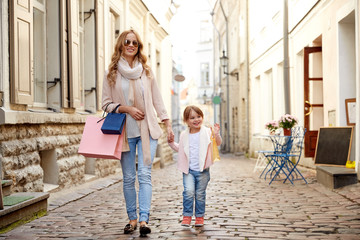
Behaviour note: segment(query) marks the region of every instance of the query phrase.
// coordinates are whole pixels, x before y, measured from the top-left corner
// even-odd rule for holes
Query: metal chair
[[[291,178],[291,181],[299,180],[303,179],[307,185],[307,182],[297,167],[302,155],[304,141],[304,137],[306,132],[306,129],[302,127],[297,127],[293,129],[292,128],[292,133],[295,137],[293,143],[292,148],[286,159],[290,170],[289,173],[284,181],[284,183]]]
[[[272,180],[269,184],[277,177],[279,173],[284,171],[281,167],[281,161],[282,155],[290,150],[292,142],[292,138],[286,136],[274,135],[269,137],[272,142],[274,151],[264,151],[263,154],[265,158],[266,158],[268,163],[259,177],[262,177],[264,173],[264,179],[266,179],[268,174]]]
[[[285,176],[284,183],[288,180],[293,184],[293,181],[298,180],[303,180],[307,183],[306,179],[302,175],[297,167],[300,160],[303,148],[304,136],[307,130],[302,127],[298,126],[292,129],[292,134],[289,141],[286,145],[287,150],[273,155],[277,157],[277,167],[276,173],[272,179],[269,184],[273,181],[278,177],[280,173],[284,173]]]
[[[267,166],[268,162],[268,160],[266,156],[268,154],[273,153],[273,150],[259,150],[255,152],[259,155],[258,156],[253,170],[253,172],[256,172],[258,170],[262,170]],[[270,139],[266,138],[263,137],[260,141],[260,145],[261,149],[268,149],[271,147],[269,146],[263,146],[265,145],[269,145],[269,142],[264,140],[269,140]],[[267,142],[268,144],[266,144]]]

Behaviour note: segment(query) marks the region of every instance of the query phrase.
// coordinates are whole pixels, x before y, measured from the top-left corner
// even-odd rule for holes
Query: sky
[[[197,45],[199,41],[200,34],[199,33],[199,11],[203,10],[209,12],[209,17],[211,12],[209,5],[208,0],[181,0],[180,2],[181,4],[176,13],[173,17],[170,24],[170,36],[173,47],[173,57],[175,64],[184,63],[185,68],[183,74],[188,76],[192,73],[190,69],[186,70],[186,63],[194,59],[194,56],[197,50]],[[189,79],[185,80],[185,84],[186,83]]]

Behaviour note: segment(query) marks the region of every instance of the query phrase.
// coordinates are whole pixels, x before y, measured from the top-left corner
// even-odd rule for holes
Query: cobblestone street
[[[180,226],[182,211],[182,177],[175,164],[170,165],[162,169],[154,169],[152,177],[153,183],[153,196],[150,223],[152,233],[148,235],[149,239],[307,239],[360,239],[360,188],[359,184],[346,187],[333,191],[316,182],[314,171],[301,169],[310,184],[298,181],[293,185],[276,181],[269,186],[267,180],[257,178],[260,173],[253,173],[254,161],[241,157],[236,157],[232,155],[223,155],[221,161],[216,163],[211,169],[211,180],[208,187],[207,196],[207,207],[204,227],[198,228],[192,227],[188,228]],[[5,234],[0,235],[1,239],[139,239],[138,229],[133,235],[123,235],[123,227],[128,223],[122,191],[122,181],[119,172],[118,176],[102,179],[87,183],[80,187],[74,188],[76,192],[64,191],[52,195],[49,201],[49,211],[47,215],[17,228]]]

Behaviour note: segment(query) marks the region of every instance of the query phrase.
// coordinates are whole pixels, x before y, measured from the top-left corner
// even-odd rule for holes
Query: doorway
[[[320,127],[324,125],[323,95],[323,91],[322,54],[322,47],[305,47],[304,50],[304,126],[307,130],[304,143],[305,147],[305,157],[314,157],[315,153],[318,133]]]
[[[347,120],[347,115],[345,101],[352,100],[358,102],[356,98],[356,68],[357,64],[356,57],[356,51],[357,47],[356,42],[356,32],[355,15],[355,11],[351,11],[338,22],[338,37],[339,75],[339,101],[338,126],[344,126],[351,125]],[[356,140],[356,135],[353,135],[352,144],[349,160],[354,161],[356,160],[355,155]]]

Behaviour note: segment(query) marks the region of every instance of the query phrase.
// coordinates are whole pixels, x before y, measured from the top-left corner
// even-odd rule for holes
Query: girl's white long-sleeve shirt
[[[209,167],[213,164],[212,148],[211,135],[212,132],[210,128],[202,126],[199,133],[200,135],[199,140],[200,138],[199,149],[199,164],[200,172]],[[172,149],[178,152],[178,161],[177,165],[179,170],[188,175],[189,169],[189,128],[181,132],[179,143],[173,142],[168,144]],[[218,133],[215,137],[217,145],[220,145],[222,141],[221,137]]]

